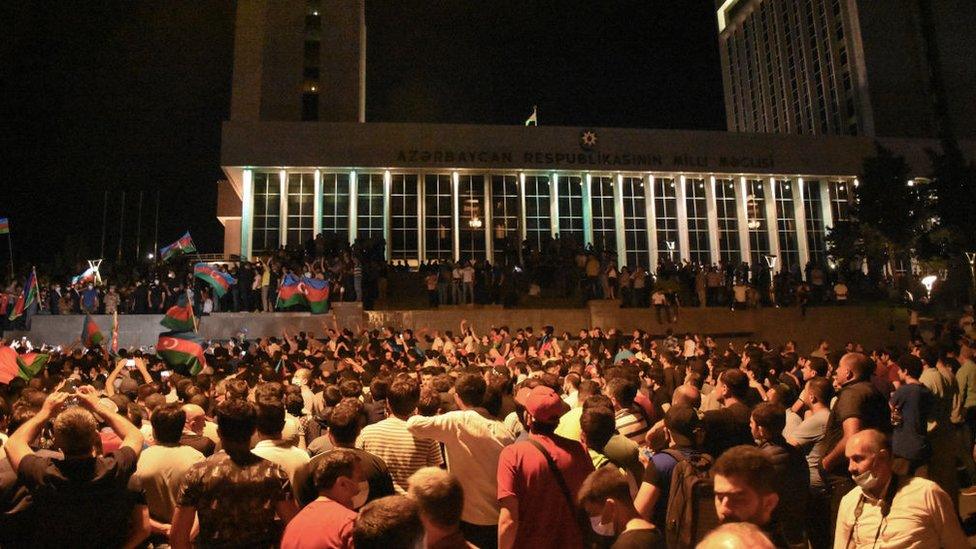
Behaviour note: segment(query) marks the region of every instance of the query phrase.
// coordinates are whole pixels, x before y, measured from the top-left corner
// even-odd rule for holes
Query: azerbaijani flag
[[[189,231],[188,231],[176,241],[171,244],[160,249],[160,256],[163,262],[181,254],[192,253],[197,251]]]
[[[71,285],[75,285],[84,284],[88,282],[95,282],[98,271],[97,267],[88,267],[82,274],[72,277],[71,281]]]
[[[169,308],[164,317],[160,322],[162,326],[166,327],[175,332],[181,332],[196,331],[196,327],[195,318],[192,306],[188,303],[185,296],[181,296],[177,304]]]
[[[93,347],[101,344],[104,339],[104,337],[95,321],[86,313],[83,323],[83,326],[80,338],[82,344],[86,347]]]
[[[112,327],[111,342],[110,346],[112,354],[117,354],[119,343],[118,345],[119,331],[118,314],[117,310],[113,312],[113,322]]]
[[[194,267],[194,277],[199,278],[205,282],[212,286],[218,298],[222,297],[236,281],[233,277],[216,269],[205,263],[197,263]]]
[[[8,319],[12,321],[24,315],[31,305],[35,303],[38,297],[38,287],[35,270],[33,268],[25,283],[23,292],[18,298]]]
[[[158,340],[156,348],[157,354],[165,363],[171,366],[186,366],[190,375],[197,375],[206,365],[206,361],[203,348],[202,340],[191,333],[183,332],[166,332],[160,334]]]
[[[8,234],[9,232],[9,219],[4,217],[5,218],[0,218],[0,234]]]
[[[279,288],[277,297],[276,308],[281,309],[303,304],[307,304],[307,299],[303,292],[302,281],[294,275],[289,273],[285,275]]]
[[[329,308],[329,295],[330,291],[328,281],[314,278],[303,277],[301,281],[305,296],[308,302],[312,313],[318,314],[327,312]]]
[[[23,355],[18,355],[14,349],[6,346],[0,346],[0,384],[7,384],[16,377],[29,380],[39,373],[49,359],[49,354],[28,353]]]

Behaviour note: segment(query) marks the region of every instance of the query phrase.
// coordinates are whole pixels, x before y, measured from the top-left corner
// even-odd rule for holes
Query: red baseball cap
[[[515,397],[516,402],[524,406],[529,414],[538,421],[548,423],[558,420],[561,416],[569,410],[568,406],[553,389],[544,385],[539,385],[531,389],[523,388],[518,391]]]

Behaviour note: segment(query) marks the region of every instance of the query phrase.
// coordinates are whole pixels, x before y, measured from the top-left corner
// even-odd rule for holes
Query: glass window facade
[[[830,197],[832,218],[834,222],[846,221],[850,221],[850,207],[852,199],[852,193],[851,184],[845,181],[830,181],[828,186]]]
[[[502,262],[505,258],[514,259],[520,240],[520,208],[518,176],[514,175],[491,175],[491,182],[492,218],[490,222],[493,241],[494,262]]]
[[[688,228],[689,257],[692,262],[704,265],[711,264],[709,232],[705,180],[698,178],[686,178],[685,183],[685,199]]]
[[[732,267],[742,261],[740,240],[739,238],[735,191],[735,181],[731,179],[716,179],[714,186],[718,232],[720,259]]]
[[[418,258],[419,254],[418,175],[414,174],[392,174],[391,181],[390,209],[391,215],[391,241],[390,245],[391,259],[413,260]]]
[[[378,239],[383,238],[384,230],[384,175],[379,173],[357,175],[357,239]]]
[[[314,206],[314,173],[288,173],[287,178],[287,245],[292,246],[304,246],[306,242],[313,238]]]
[[[453,183],[451,174],[427,174],[424,181],[425,235],[425,260],[453,260]]]
[[[681,253],[678,235],[677,212],[677,191],[675,178],[656,178],[654,184],[655,219],[656,227],[656,235],[659,253],[659,260],[667,260],[680,261]]]
[[[526,237],[530,246],[537,250],[543,250],[551,238],[550,195],[550,184],[548,176],[524,176],[525,186],[524,192],[525,206]]]
[[[623,208],[626,254],[626,264],[632,269],[639,266],[645,268],[649,267],[649,254],[648,227],[645,192],[643,179],[639,177],[622,177]]]
[[[764,256],[770,254],[769,224],[766,216],[765,201],[765,195],[767,187],[761,179],[748,179],[745,184],[746,198],[746,217],[749,236],[750,252],[749,264],[755,267],[766,265]]]
[[[826,253],[825,238],[825,230],[822,211],[820,181],[814,180],[804,181],[803,188],[803,198],[806,228],[806,238],[809,254],[809,259],[815,264],[820,264],[824,262]]]
[[[256,253],[273,251],[278,249],[280,244],[280,180],[278,172],[261,172],[255,171],[253,175],[254,197],[252,240],[252,250]]]
[[[461,175],[459,179],[460,228],[460,256],[462,260],[486,258],[485,224],[486,222],[485,199],[484,175]]]
[[[590,191],[594,248],[599,251],[605,251],[616,257],[616,236],[613,189],[613,177],[599,177],[593,176],[591,180]]]
[[[794,203],[794,184],[788,180],[775,180],[775,197],[777,224],[777,229],[780,253],[777,270],[789,270],[798,265],[799,258]]]
[[[578,176],[559,176],[557,180],[559,224],[558,230],[561,240],[565,242],[571,241],[582,246],[585,239],[584,230],[582,178]]]
[[[326,237],[333,237],[337,240],[344,242],[348,241],[349,217],[349,173],[329,173],[323,172],[321,176],[322,194],[322,230]]]

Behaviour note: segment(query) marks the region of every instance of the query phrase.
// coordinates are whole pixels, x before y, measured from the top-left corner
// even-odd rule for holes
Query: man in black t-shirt
[[[127,484],[134,471],[143,443],[143,434],[123,416],[100,406],[95,390],[89,386],[78,387],[76,395],[56,391],[47,397],[40,411],[17,429],[4,446],[8,458],[21,483],[29,489],[32,500],[32,526],[27,537],[20,541],[24,546],[43,547],[119,547],[137,543],[149,535],[148,513],[143,502],[137,506],[138,496],[128,491]],[[37,456],[30,447],[49,420],[53,420],[54,442],[64,454],[64,460]],[[93,414],[100,416],[122,440],[120,448],[105,456],[95,456],[95,445],[98,440],[98,424]],[[77,396],[78,406],[64,407],[73,396]]]
[[[750,389],[748,377],[740,369],[727,369],[721,374],[714,390],[717,397],[722,406],[721,410],[712,410],[705,412],[703,418],[706,436],[704,443],[705,452],[716,458],[729,448],[739,445],[751,445],[753,441],[749,423],[751,410],[744,402]]]

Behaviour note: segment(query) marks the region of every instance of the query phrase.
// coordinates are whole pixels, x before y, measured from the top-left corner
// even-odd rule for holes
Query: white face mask
[[[353,509],[358,509],[363,506],[366,502],[369,495],[369,485],[367,481],[363,481],[358,483],[358,491],[356,495],[352,497],[352,503]]]
[[[871,470],[865,472],[854,476],[853,479],[856,484],[864,490],[870,490],[876,487],[881,480],[873,474]]]
[[[598,535],[606,537],[613,537],[615,533],[614,525],[612,522],[605,524],[601,523],[601,516],[591,516],[590,519],[592,530]]]

